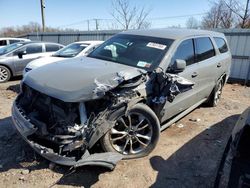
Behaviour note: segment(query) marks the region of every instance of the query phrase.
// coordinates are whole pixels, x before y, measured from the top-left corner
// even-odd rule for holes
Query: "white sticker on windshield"
[[[167,46],[162,44],[151,42],[150,41],[147,45],[147,47],[156,48],[157,49],[164,50]]]
[[[144,61],[138,61],[137,66],[141,67],[145,67],[149,68],[151,65],[151,64]]]
[[[86,44],[81,44],[80,46],[85,47],[89,46]]]

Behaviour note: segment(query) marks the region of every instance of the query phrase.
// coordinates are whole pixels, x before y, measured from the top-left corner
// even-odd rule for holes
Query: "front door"
[[[29,44],[19,49],[15,52],[14,53],[14,60],[16,72],[18,75],[21,74],[26,65],[33,60],[40,57],[41,56],[43,52],[43,48],[42,44]],[[18,53],[21,52],[23,54],[22,57],[18,57]]]
[[[181,112],[198,102],[197,100],[197,96],[196,94],[199,89],[200,85],[199,81],[198,68],[199,64],[195,63],[194,41],[193,39],[192,39],[187,39],[180,43],[180,44],[177,48],[172,58],[170,65],[171,66],[175,61],[177,59],[185,60],[187,65],[184,71],[180,73],[178,73],[178,76],[182,77],[194,83],[194,86],[189,90],[182,93],[178,94],[175,98],[171,103],[167,101],[163,108],[163,112],[164,116],[162,118],[162,122],[168,119]]]

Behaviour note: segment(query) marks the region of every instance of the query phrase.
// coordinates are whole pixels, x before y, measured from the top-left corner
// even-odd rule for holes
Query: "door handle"
[[[221,67],[221,63],[218,63],[217,66],[218,68]]]
[[[191,74],[192,78],[193,78],[199,75],[198,74],[197,72],[193,72],[192,76]]]

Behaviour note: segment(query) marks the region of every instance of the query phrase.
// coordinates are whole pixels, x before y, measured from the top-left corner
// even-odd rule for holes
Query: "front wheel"
[[[217,106],[219,101],[221,97],[223,85],[223,80],[221,79],[219,80],[218,80],[216,85],[213,90],[208,101],[208,105],[212,107],[216,107]]]
[[[7,67],[3,66],[0,65],[0,83],[2,83],[6,82],[10,79],[11,75],[11,73],[9,69]]]
[[[102,137],[101,142],[103,149],[108,152],[117,152],[123,155],[123,159],[127,159],[143,157],[149,154],[156,146],[159,139],[160,133],[160,124],[158,119],[154,112],[145,104],[138,104],[134,105],[125,117],[125,113],[124,115],[125,110],[118,110],[114,113],[113,118],[115,123],[113,127]]]

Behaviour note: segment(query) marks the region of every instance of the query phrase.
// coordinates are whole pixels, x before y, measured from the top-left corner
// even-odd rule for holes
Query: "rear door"
[[[181,42],[177,48],[171,60],[170,66],[174,63],[176,59],[186,60],[187,65],[186,69],[182,72],[177,74],[180,76],[194,83],[193,89],[190,90],[180,94],[176,96],[176,97],[172,103],[168,102],[166,102],[166,103],[163,110],[164,110],[164,115],[162,119],[162,121],[164,121],[183,111],[198,102],[197,100],[197,96],[196,94],[199,89],[200,85],[199,81],[199,77],[197,77],[198,67],[197,62],[196,64],[195,60],[194,41],[191,37],[191,39],[187,39]]]
[[[48,45],[46,42],[45,46],[46,52],[55,52],[59,50],[60,48],[61,50],[61,46],[56,44],[52,44],[48,43]]]
[[[201,100],[205,98],[208,98],[213,89],[215,85],[215,83],[219,76],[217,64],[217,59],[216,52],[210,37],[198,37],[194,39],[195,49],[195,59],[197,66],[197,77],[199,80],[200,86],[196,92],[197,92],[197,100]]]
[[[15,52],[14,53],[14,62],[17,75],[18,74],[22,74],[22,72],[25,67],[29,62],[42,56],[43,51],[43,44],[41,43],[35,43],[33,44],[28,44],[25,46],[19,49]],[[19,59],[18,54],[20,51],[24,52],[24,54],[21,59],[20,57]]]

